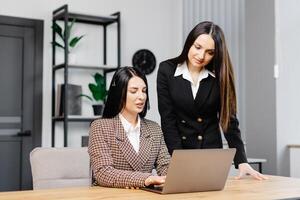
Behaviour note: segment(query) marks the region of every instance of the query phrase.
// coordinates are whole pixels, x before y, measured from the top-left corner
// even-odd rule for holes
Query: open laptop
[[[224,188],[233,159],[236,149],[187,149],[185,150],[174,150],[168,170],[167,176],[163,187],[153,186],[143,188],[141,189],[162,194],[180,193],[191,192],[209,191],[220,190]]]

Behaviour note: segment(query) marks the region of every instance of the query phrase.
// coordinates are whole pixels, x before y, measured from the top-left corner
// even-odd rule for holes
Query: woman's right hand
[[[154,185],[161,185],[165,183],[166,176],[149,176],[145,181],[145,186]]]

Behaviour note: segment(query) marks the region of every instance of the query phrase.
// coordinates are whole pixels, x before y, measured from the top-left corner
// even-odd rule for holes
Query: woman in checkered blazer
[[[121,67],[114,75],[112,79],[102,119],[98,119],[92,122],[90,129],[90,137],[88,150],[91,161],[93,173],[97,183],[102,186],[115,187],[142,187],[154,184],[163,184],[165,180],[170,157],[164,139],[160,126],[156,123],[144,118],[146,114],[149,103],[148,94],[148,87],[146,77],[137,69],[133,67]],[[158,175],[150,174],[155,167]]]

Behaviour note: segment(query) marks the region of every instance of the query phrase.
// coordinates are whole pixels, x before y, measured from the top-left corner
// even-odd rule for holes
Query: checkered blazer
[[[93,173],[97,183],[102,186],[113,187],[140,187],[144,186],[145,179],[150,176],[153,168],[156,168],[158,175],[166,175],[168,166],[170,160],[170,156],[167,149],[160,126],[156,123],[146,119],[141,119],[140,144],[139,152],[137,154],[127,137],[118,115],[116,117],[109,119],[100,119],[96,120],[91,124],[88,150],[90,157]]]

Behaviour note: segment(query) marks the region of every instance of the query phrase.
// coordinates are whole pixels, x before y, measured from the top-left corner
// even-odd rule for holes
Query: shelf
[[[68,65],[68,68],[75,69],[93,70],[104,70],[106,72],[116,71],[119,68],[116,66],[103,65],[101,66],[92,66],[76,65]],[[64,69],[65,65],[66,64],[61,64],[53,66],[53,71],[59,70],[60,69]]]
[[[67,121],[72,122],[90,122],[98,118],[101,118],[101,116],[88,117],[80,116],[68,116]],[[52,117],[52,120],[56,122],[63,122],[65,118],[64,116],[60,116],[58,117]]]
[[[117,22],[118,18],[118,13],[115,14],[117,15],[107,16],[99,16],[87,15],[76,13],[68,13],[68,17],[69,21],[71,21],[76,18],[76,22],[89,24],[100,25],[108,25]],[[59,12],[52,18],[55,20],[64,20],[65,14],[64,12]]]
[[[68,54],[65,48],[64,50],[65,60],[57,61],[56,56],[56,49],[54,45],[52,45],[52,112],[52,116],[51,120],[52,124],[51,137],[51,143],[52,147],[55,147],[55,127],[57,123],[63,124],[63,141],[64,147],[68,147],[68,130],[70,125],[73,125],[68,122],[86,122],[88,123],[102,116],[78,116],[72,115],[60,116],[56,116],[55,108],[58,106],[57,103],[62,104],[62,102],[57,102],[56,96],[57,92],[57,82],[56,78],[57,74],[57,70],[62,70],[60,71],[63,75],[63,80],[62,84],[69,85],[69,76],[71,70],[80,70],[84,71],[95,70],[91,72],[100,72],[104,75],[105,85],[108,73],[116,71],[121,65],[121,27],[120,22],[121,12],[115,12],[108,16],[96,16],[70,12],[67,4],[66,4],[52,11],[52,22],[55,23],[58,19],[63,25],[62,30],[70,23],[67,23],[76,19],[75,23],[83,23],[87,24],[96,25],[95,28],[100,25],[103,32],[103,44],[101,45],[103,48],[103,55],[99,55],[103,60],[103,64],[92,66],[85,65],[81,63],[77,65],[78,64],[72,64],[68,62]],[[111,23],[117,32],[117,42],[115,50],[117,54],[116,59],[117,63],[115,66],[111,65],[107,65],[107,26],[110,25]],[[52,28],[52,41],[56,43],[56,37],[57,33]],[[64,44],[67,44],[69,40],[69,36],[67,34],[64,39]],[[68,104],[69,95],[65,95],[64,102],[66,104]],[[62,113],[68,114],[68,107],[64,107]],[[63,89],[71,89],[67,87]],[[68,94],[66,90],[64,94]]]

